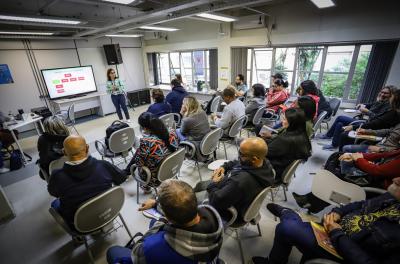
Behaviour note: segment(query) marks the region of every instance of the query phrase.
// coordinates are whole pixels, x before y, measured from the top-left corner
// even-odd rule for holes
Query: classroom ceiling
[[[98,38],[108,34],[117,34],[142,33],[146,30],[139,29],[140,26],[153,25],[161,25],[166,22],[177,20],[190,17],[202,12],[214,12],[223,13],[237,17],[254,14],[259,14],[265,12],[269,5],[274,5],[289,1],[290,0],[191,0],[136,0],[127,5],[114,3],[103,0],[18,0],[11,1],[0,0],[0,14],[23,16],[46,17],[53,17],[69,19],[77,19],[84,22],[77,25],[71,25],[49,24],[29,22],[0,20],[0,31],[46,31],[55,32],[54,36],[45,38]],[[17,36],[14,37],[26,38],[26,36]],[[8,37],[1,34],[0,37]]]

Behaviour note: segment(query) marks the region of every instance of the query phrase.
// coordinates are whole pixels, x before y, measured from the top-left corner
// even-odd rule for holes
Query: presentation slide
[[[50,99],[55,99],[63,97],[67,97],[97,91],[97,89],[92,69],[92,66],[84,66],[80,67],[63,68],[53,69],[48,69],[42,70],[42,74],[44,78],[50,97]]]

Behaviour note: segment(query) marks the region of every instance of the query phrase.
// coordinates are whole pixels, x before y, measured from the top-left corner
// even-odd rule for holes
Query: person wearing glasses
[[[126,120],[126,122],[130,123],[131,122],[127,106],[126,105],[125,95],[124,88],[125,90],[124,84],[116,75],[116,73],[114,69],[111,68],[107,70],[107,93],[111,94],[111,98],[116,110],[119,120],[123,120],[122,110],[124,112]]]

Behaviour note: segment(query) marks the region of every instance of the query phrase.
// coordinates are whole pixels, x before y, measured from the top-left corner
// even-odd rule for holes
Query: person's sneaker
[[[257,264],[268,264],[269,262],[268,258],[258,256],[254,256],[253,258],[252,256],[252,262],[250,263]]]
[[[314,137],[317,139],[332,139],[332,137],[330,137],[325,134],[319,134]]]
[[[10,170],[8,168],[4,167],[2,168],[0,168],[0,174],[9,172]]]
[[[267,208],[274,216],[279,217],[282,215],[283,210],[292,210],[292,209],[284,207],[274,203],[268,203],[266,207],[267,207]]]
[[[331,145],[332,144],[328,144],[326,145],[322,145],[322,149],[325,150],[333,151],[337,148]]]

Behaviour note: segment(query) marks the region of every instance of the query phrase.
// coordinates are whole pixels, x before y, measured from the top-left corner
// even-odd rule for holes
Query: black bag
[[[335,175],[340,178],[343,178],[343,176],[341,172],[341,168],[339,158],[345,152],[334,152],[334,153],[330,155],[326,162],[324,166],[324,169],[329,171]]]
[[[23,155],[25,155],[26,159],[28,162],[32,160],[32,158],[30,155],[23,153],[25,154],[22,154],[20,150],[12,150],[10,154],[10,169],[11,171],[20,169],[23,165],[23,161],[22,156]]]
[[[109,148],[109,139],[112,133],[114,133],[116,131],[120,130],[124,128],[129,127],[129,125],[128,124],[118,120],[117,120],[113,122],[106,130],[105,145],[106,143],[107,148]]]

